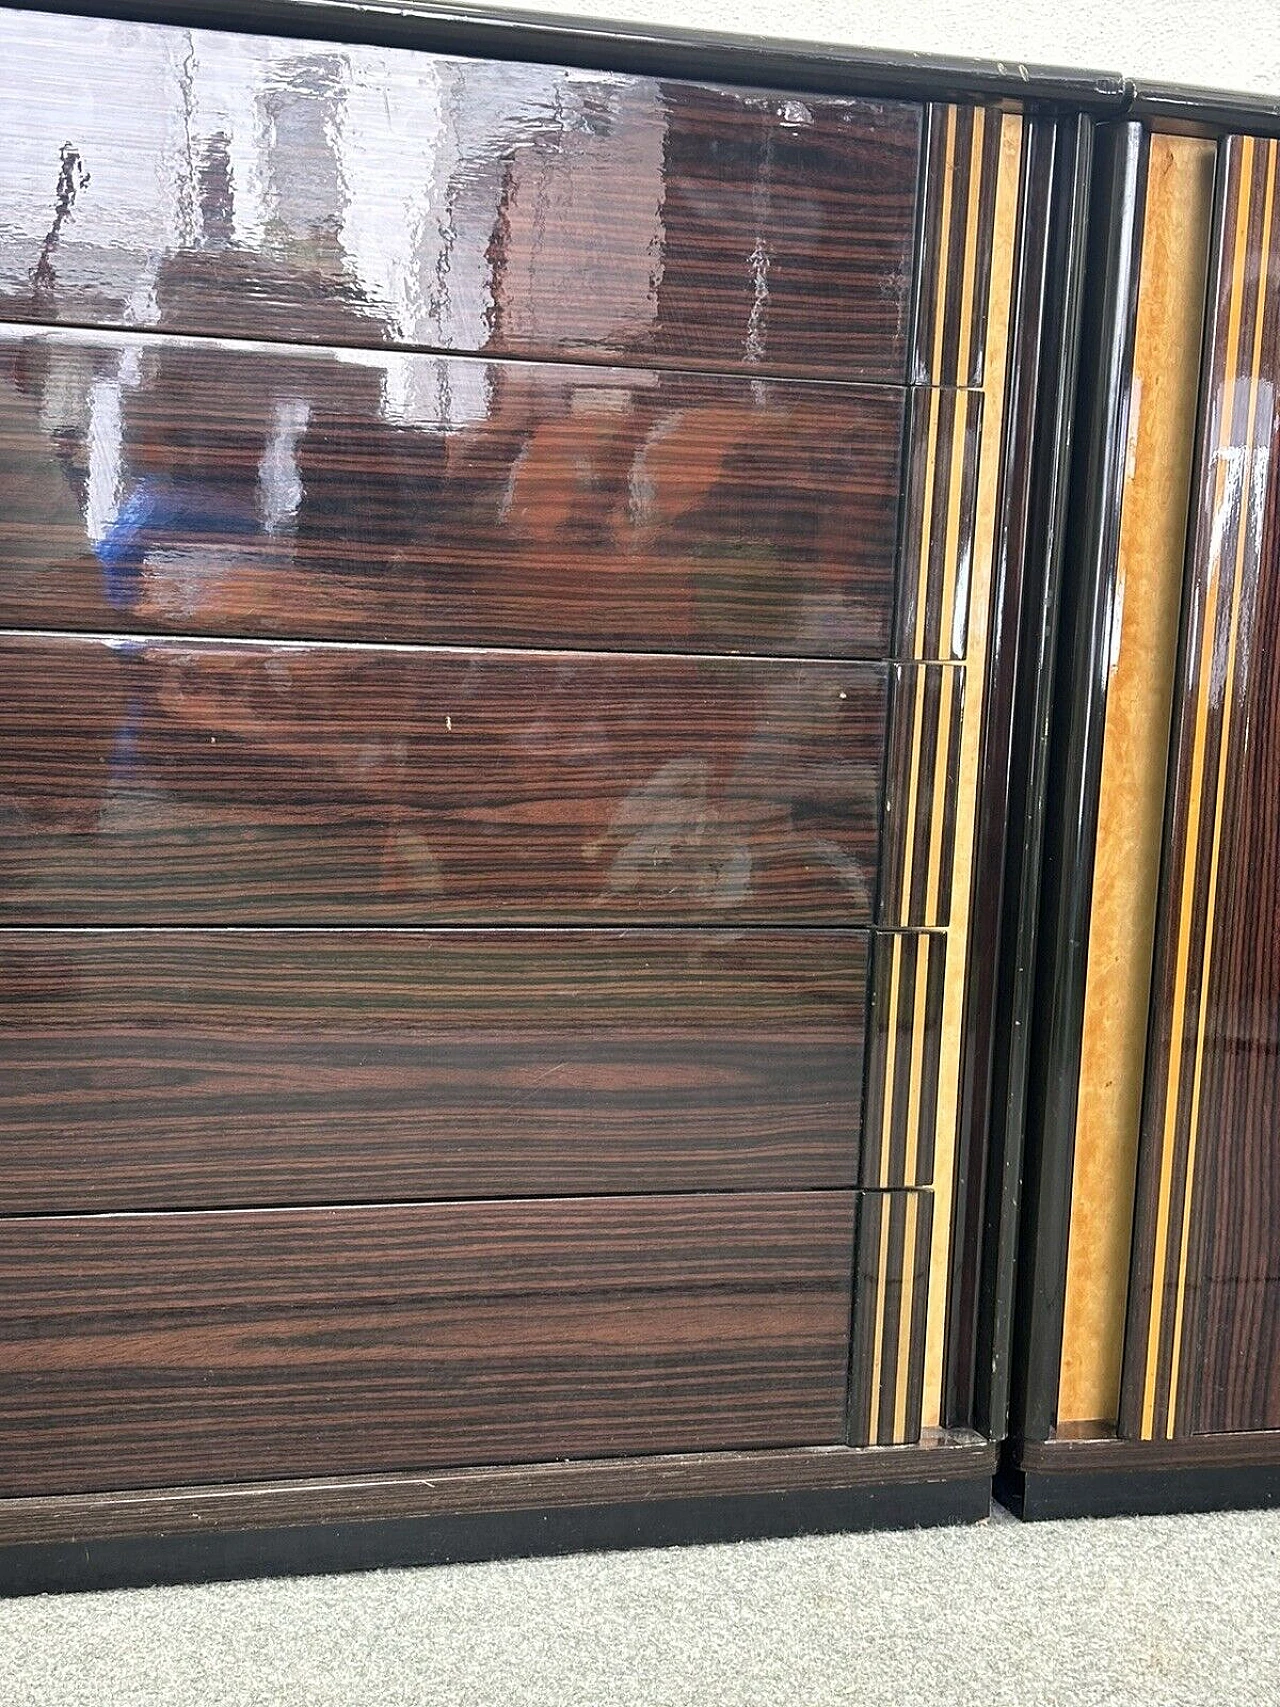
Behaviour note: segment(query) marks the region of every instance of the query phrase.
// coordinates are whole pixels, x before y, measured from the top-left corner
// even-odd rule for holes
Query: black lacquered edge
[[[581,68],[826,93],[943,100],[997,100],[1070,106],[1103,113],[1121,112],[1129,89],[1119,74],[850,47],[529,12],[517,13],[391,0],[92,0],[30,0],[11,8],[289,37],[404,47],[492,59],[540,61]]]
[[[1257,1434],[1162,1443],[1117,1441],[1113,1438],[1053,1441],[1027,1448],[1025,1456],[1007,1444],[994,1483],[996,1499],[1024,1521],[1280,1507],[1280,1435]]]
[[[1173,85],[1166,86],[1131,82],[1128,114],[1153,129],[1200,136],[1215,136],[1225,131],[1280,136],[1280,98]]]
[[[991,1485],[989,1472],[945,1479],[830,1489],[645,1501],[582,1507],[116,1538],[0,1547],[0,1596],[315,1574],[665,1546],[689,1545],[888,1528],[921,1528],[977,1522],[989,1515]]]
[[[1039,940],[1026,1077],[1025,1147],[1015,1303],[1010,1426],[1015,1439],[1044,1440],[1055,1419],[1061,1352],[1071,1188],[1112,620],[1126,451],[1148,135],[1136,121],[1097,128],[1085,269],[1092,286],[1084,295],[1079,382],[1067,503],[1060,623],[1049,739]]]
[[[1085,248],[1093,141],[1092,121],[1079,117],[1061,122],[1037,140],[1051,178],[1047,225],[1025,227],[1038,312],[1025,332],[1024,377],[1031,417],[1024,476],[1014,479],[1023,496],[1013,507],[1025,541],[1021,622],[1011,666],[1015,674],[1004,780],[1008,804],[1002,906],[991,960],[995,968],[993,1042],[984,1061],[987,1095],[970,1117],[987,1121],[986,1177],[973,1192],[969,1216],[981,1216],[982,1261],[976,1303],[973,1420],[982,1431],[999,1439],[1007,1428],[1028,1058],[1045,822],[1052,688],[1067,521],[1067,499],[1085,276]]]

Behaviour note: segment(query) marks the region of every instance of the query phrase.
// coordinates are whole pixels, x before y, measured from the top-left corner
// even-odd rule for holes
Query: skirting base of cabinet
[[[934,1433],[918,1446],[878,1448],[827,1447],[553,1464],[390,1476],[0,1500],[0,1592],[7,1595],[302,1574],[885,1528],[951,1525],[979,1520],[987,1515],[997,1448],[971,1433]]]
[[[994,1480],[996,1499],[1026,1522],[1077,1517],[1125,1516],[1258,1508],[1280,1506],[1280,1433],[1203,1436],[1192,1440],[1164,1442],[1119,1441],[1113,1437],[1056,1440],[1007,1448]]]

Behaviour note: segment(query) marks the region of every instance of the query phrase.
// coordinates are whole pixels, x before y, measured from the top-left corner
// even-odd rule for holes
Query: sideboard
[[[0,1572],[9,1592],[982,1517],[993,1479],[1032,1516],[1077,1490],[1195,1460],[1277,1466],[1280,1319],[1269,1104],[1270,962],[1248,933],[1269,916],[1267,564],[1275,575],[1276,115],[1138,89],[1121,79],[365,5],[129,5],[0,11]]]

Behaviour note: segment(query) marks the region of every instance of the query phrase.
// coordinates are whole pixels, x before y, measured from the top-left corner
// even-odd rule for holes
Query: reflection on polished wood
[[[1275,809],[1280,766],[1280,411],[1280,142],[1234,136],[1222,150],[1204,387],[1181,668],[1176,688],[1171,792],[1156,951],[1153,1026],[1144,1101],[1133,1277],[1122,1389],[1121,1432],[1144,1439],[1175,1439],[1191,1434],[1280,1429],[1280,1075],[1280,817]]]
[[[7,931],[0,946],[0,1214],[602,1192],[851,1186],[854,1179],[861,1098],[866,966],[865,932],[741,931]]]
[[[844,1430],[854,1194],[827,1192],[540,1200],[528,1202],[26,1219],[0,1221],[0,1492],[10,1495],[637,1453],[840,1441]]]
[[[900,390],[399,354],[274,348],[139,336],[6,330],[0,345],[0,625],[170,633],[884,657],[893,603],[903,394]],[[470,400],[470,419],[448,424],[462,397]]]
[[[0,316],[328,343],[413,345],[463,351],[902,380],[905,376],[921,110],[898,103],[783,95],[537,65],[462,59],[398,50],[6,12],[0,18],[0,47],[13,95],[0,172]]]
[[[869,922],[876,864],[884,733],[885,669],[870,664],[111,639],[13,635],[0,644],[0,914],[8,923],[388,923]]]
[[[1124,1329],[1171,712],[1196,415],[1216,145],[1202,139],[1154,135],[1150,145],[1130,410],[1129,445],[1116,574],[1117,639],[1110,661],[1075,1141],[1058,1420],[1115,1422],[1118,1414]]]

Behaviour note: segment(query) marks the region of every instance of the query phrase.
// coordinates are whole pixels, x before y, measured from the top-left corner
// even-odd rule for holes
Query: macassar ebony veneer
[[[570,1544],[978,1515],[995,1451],[972,1433],[987,1089],[1022,597],[1043,580],[1026,494],[1047,454],[1033,378],[1051,319],[1053,211],[1084,122],[1040,116],[1023,91],[836,88],[666,76],[369,41],[264,33],[11,12],[0,18],[0,922],[0,1582],[27,1588],[335,1563],[434,1557]]]

